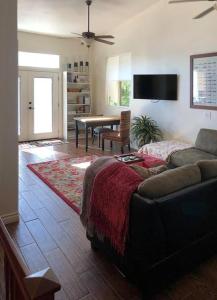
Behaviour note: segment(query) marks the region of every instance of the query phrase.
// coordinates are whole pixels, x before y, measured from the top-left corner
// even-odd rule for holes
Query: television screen
[[[140,99],[161,100],[177,100],[177,75],[173,74],[168,74],[170,75],[134,75],[134,99]]]

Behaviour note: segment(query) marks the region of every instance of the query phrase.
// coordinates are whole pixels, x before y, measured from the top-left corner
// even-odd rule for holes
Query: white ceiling
[[[18,0],[18,30],[23,31],[68,37],[72,36],[69,32],[76,32],[80,33],[87,30],[87,8],[84,0]],[[159,0],[93,0],[91,8],[91,30],[99,34],[107,33],[128,19],[148,8],[152,4]]]

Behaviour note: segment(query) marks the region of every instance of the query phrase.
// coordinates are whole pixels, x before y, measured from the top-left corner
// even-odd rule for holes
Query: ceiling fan
[[[81,34],[71,32],[74,34],[79,35],[82,40],[87,46],[89,48],[91,44],[92,41],[95,41],[110,45],[112,45],[115,43],[110,41],[104,40],[105,39],[112,39],[115,37],[111,35],[97,35],[93,32],[90,31],[90,7],[92,3],[92,0],[87,0],[85,1],[88,7],[88,31]]]
[[[205,16],[215,10],[217,10],[217,0],[170,0],[169,3],[169,4],[172,3],[180,3],[195,2],[201,2],[203,1],[214,2],[214,5],[204,11],[195,17],[193,18],[195,19],[199,19]]]

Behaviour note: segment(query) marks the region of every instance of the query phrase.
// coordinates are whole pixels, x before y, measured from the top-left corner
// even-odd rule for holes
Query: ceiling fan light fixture
[[[81,40],[83,45],[86,45],[87,48],[90,48],[92,44],[93,40],[92,39],[84,38],[84,36]]]

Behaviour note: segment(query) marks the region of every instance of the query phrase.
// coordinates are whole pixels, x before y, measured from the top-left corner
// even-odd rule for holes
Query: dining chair
[[[120,121],[120,125],[119,130],[115,130],[110,132],[106,132],[102,133],[102,149],[104,152],[104,141],[109,139],[111,148],[112,148],[113,144],[113,142],[117,142],[117,143],[121,144],[121,152],[124,153],[124,146],[127,145],[130,152],[130,125],[131,115],[131,111],[122,111],[121,114]]]
[[[92,141],[92,145],[94,142],[97,135],[98,137],[98,145],[100,149],[101,143],[101,135],[104,133],[111,132],[114,130],[111,128],[105,127],[101,126],[103,127],[97,127],[93,129]]]
[[[101,126],[102,127],[98,127],[92,128],[92,144],[94,144],[95,139],[98,135],[98,145],[100,149],[101,143],[101,134],[104,132],[108,132],[113,131],[113,126],[111,126],[111,129],[107,127]],[[105,116],[102,114],[98,114],[95,116]]]

